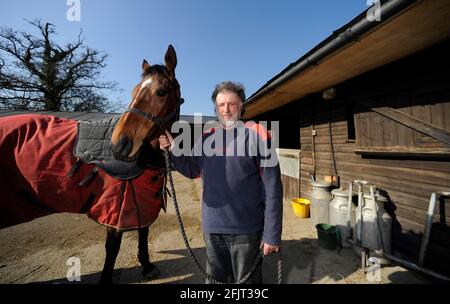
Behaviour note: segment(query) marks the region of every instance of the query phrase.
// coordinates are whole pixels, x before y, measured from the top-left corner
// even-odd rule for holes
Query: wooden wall
[[[385,207],[393,218],[392,246],[395,253],[409,259],[417,259],[431,193],[439,191],[450,191],[450,146],[411,128],[378,114],[359,102],[367,100],[376,100],[387,106],[403,112],[450,132],[450,82],[448,76],[450,69],[450,43],[446,42],[440,45],[383,67],[355,78],[336,86],[336,98],[332,100],[323,100],[320,93],[309,96],[283,108],[277,109],[275,117],[284,120],[282,112],[286,113],[286,119],[293,119],[292,109],[296,107],[299,119],[300,146],[301,151],[300,188],[302,197],[311,197],[310,173],[314,171],[318,180],[328,175],[338,175],[341,188],[348,189],[349,180],[362,179],[376,185],[386,191],[391,202]],[[442,200],[436,207],[428,258],[426,266],[450,276],[450,200]],[[354,141],[348,138],[348,108],[353,116],[356,137]],[[369,149],[374,149],[381,153],[366,153]],[[292,132],[281,127],[281,132]],[[357,152],[362,148],[366,149],[365,153]],[[312,137],[312,130],[316,131],[316,136]],[[393,150],[397,153],[382,153]]]
[[[414,259],[418,257],[419,249],[431,193],[450,190],[450,160],[449,145],[384,116],[361,104],[361,101],[375,101],[450,132],[450,84],[448,77],[450,62],[447,55],[450,51],[448,42],[437,47],[402,60],[337,86],[337,95],[335,99],[326,101],[321,99],[319,95],[311,96],[302,102],[300,135],[302,155],[301,162],[301,183],[302,195],[309,196],[311,191],[308,173],[313,171],[313,154],[314,152],[316,174],[319,178],[324,175],[339,175],[341,187],[347,188],[349,180],[362,179],[377,185],[388,193],[391,203],[386,207],[393,218],[393,249],[400,255]],[[450,219],[450,201],[443,201],[436,206],[430,251],[427,261],[429,266],[450,275],[450,233],[448,224]],[[356,137],[354,141],[348,139],[347,129],[349,118],[346,111],[350,106],[353,115]],[[313,148],[312,128],[318,133],[314,138],[315,144]],[[367,153],[355,153],[360,150]]]

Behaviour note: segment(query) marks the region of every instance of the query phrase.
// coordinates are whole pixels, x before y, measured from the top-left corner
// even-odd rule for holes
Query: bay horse
[[[100,121],[86,122],[45,115],[33,114],[17,115],[0,118],[0,228],[8,227],[56,212],[86,213],[88,217],[107,227],[107,236],[105,244],[106,256],[99,283],[111,283],[115,262],[120,248],[123,231],[138,230],[138,258],[142,268],[142,274],[148,278],[154,278],[160,273],[150,261],[148,251],[148,239],[149,227],[159,215],[160,209],[166,209],[166,175],[164,158],[159,147],[158,137],[178,119],[180,106],[183,101],[175,74],[177,59],[174,48],[169,44],[164,65],[151,65],[144,59],[142,66],[142,79],[133,89],[131,102],[122,116]]]

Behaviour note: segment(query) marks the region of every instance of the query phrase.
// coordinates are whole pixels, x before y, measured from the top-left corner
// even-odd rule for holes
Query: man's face
[[[229,91],[224,90],[219,93],[216,98],[216,110],[219,121],[225,126],[232,125],[240,119],[241,107],[241,102],[240,98],[236,93]]]

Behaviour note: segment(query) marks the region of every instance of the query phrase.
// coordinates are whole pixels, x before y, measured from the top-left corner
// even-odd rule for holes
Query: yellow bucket
[[[291,202],[293,209],[295,215],[300,218],[308,218],[310,214],[310,206],[311,202],[307,199],[303,198],[294,198],[296,199],[292,199]]]

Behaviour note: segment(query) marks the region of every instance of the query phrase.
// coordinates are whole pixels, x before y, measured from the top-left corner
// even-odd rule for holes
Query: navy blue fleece
[[[248,234],[263,230],[263,241],[272,245],[280,245],[282,228],[282,189],[279,166],[277,161],[275,166],[267,167],[260,167],[262,158],[261,153],[249,153],[249,149],[245,148],[245,156],[222,156],[215,152],[212,156],[194,156],[193,151],[190,156],[176,156],[172,155],[173,165],[180,173],[189,178],[195,178],[201,176],[203,184],[202,223],[203,230],[208,233],[231,234]],[[264,133],[264,128],[255,128],[254,124],[251,128],[245,126],[245,132],[239,134],[235,129],[226,131],[221,128],[213,129],[208,133],[204,134],[201,139],[195,145],[200,145],[212,136],[223,136],[223,140],[211,145],[214,151],[228,150],[233,149],[236,153],[237,145],[242,145],[245,141],[246,147],[251,147],[254,139],[270,141]],[[223,146],[219,143],[223,142]]]

